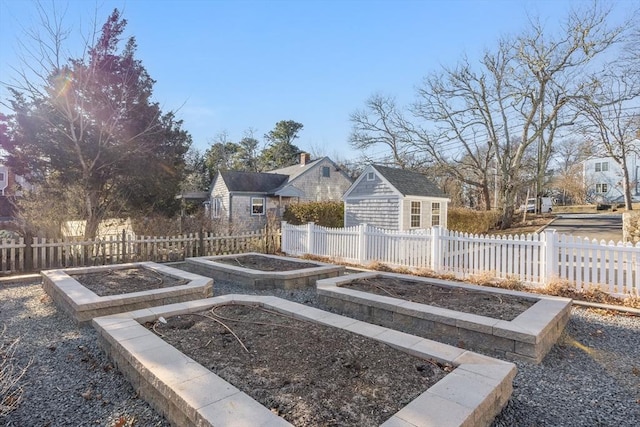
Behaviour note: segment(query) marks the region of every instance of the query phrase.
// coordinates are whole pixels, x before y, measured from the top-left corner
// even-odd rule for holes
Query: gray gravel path
[[[19,408],[0,420],[0,426],[114,426],[120,419],[134,426],[168,426],[167,422],[155,413],[134,391],[121,374],[115,370],[97,345],[95,332],[89,327],[78,329],[68,317],[56,309],[39,284],[11,284],[0,282],[0,331],[3,324],[7,325],[4,340],[20,338],[15,362],[21,366],[32,360],[24,380],[25,395]],[[517,362],[518,369],[511,401],[494,422],[494,426],[640,426],[640,317],[611,316],[580,308],[574,308],[565,334],[540,365]],[[274,295],[310,305],[319,306],[314,291],[275,291],[250,292],[257,294]],[[217,282],[214,286],[216,295],[249,292],[232,284]]]

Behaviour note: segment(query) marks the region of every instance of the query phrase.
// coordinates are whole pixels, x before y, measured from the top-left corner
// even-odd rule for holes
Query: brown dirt
[[[125,269],[111,269],[98,272],[82,274],[74,274],[70,276],[99,296],[117,295],[148,290],[184,285],[189,282],[184,279],[180,279],[170,276],[161,274],[152,270],[145,268],[129,268]]]
[[[357,279],[351,282],[340,285],[342,287],[405,300],[468,313],[504,320],[512,320],[532,306],[537,300],[533,298],[527,298],[490,292],[470,290],[464,288],[440,286],[428,283],[387,277],[374,277],[376,278]]]
[[[376,341],[342,330],[299,320],[254,306],[240,305],[227,305],[197,314],[175,316],[167,319],[167,323],[148,325],[165,340],[291,423],[298,426],[370,426],[379,425],[420,394],[445,376],[451,367],[413,357]],[[224,323],[237,335],[238,339],[219,322]]]
[[[216,262],[255,270],[266,271],[288,271],[318,267],[318,265],[313,263],[307,263],[276,259],[272,258],[255,255],[244,255],[242,256],[230,257],[217,259],[213,260]]]

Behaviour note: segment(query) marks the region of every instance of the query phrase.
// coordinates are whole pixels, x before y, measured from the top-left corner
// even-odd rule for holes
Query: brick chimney
[[[303,166],[310,162],[310,154],[308,153],[303,152],[301,153],[300,154],[300,165]]]

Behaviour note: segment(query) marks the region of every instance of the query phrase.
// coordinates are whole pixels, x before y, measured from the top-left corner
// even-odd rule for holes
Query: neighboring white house
[[[328,157],[312,160],[308,153],[301,153],[299,164],[285,168],[263,173],[254,172],[224,171],[219,172],[212,183],[209,198],[205,205],[210,217],[228,225],[233,224],[236,229],[252,231],[262,228],[267,224],[268,213],[276,222],[280,219],[287,205],[297,202],[340,200],[353,181]]]
[[[446,228],[449,198],[431,181],[425,176],[416,172],[376,165],[369,165],[362,173],[344,195],[345,216],[344,223],[346,228],[364,223],[381,228],[395,230],[422,229],[438,225]]]
[[[593,157],[583,162],[583,172],[584,182],[587,193],[594,202],[624,202],[624,192],[622,184],[622,180],[623,176],[621,167],[611,157],[603,156],[601,157]],[[636,151],[627,156],[627,166],[629,174],[632,198],[635,200],[640,198],[640,157]],[[640,147],[640,140],[636,145]]]

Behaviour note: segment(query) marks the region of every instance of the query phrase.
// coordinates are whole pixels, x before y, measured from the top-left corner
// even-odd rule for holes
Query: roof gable
[[[422,174],[416,172],[400,169],[377,165],[372,165],[373,168],[397,190],[404,196],[433,197],[447,198],[446,194],[434,183]]]
[[[297,164],[283,168],[267,172],[273,174],[280,174],[288,176],[289,182],[293,180],[302,174],[311,169],[319,164],[321,159],[317,159],[307,162],[305,165]]]

